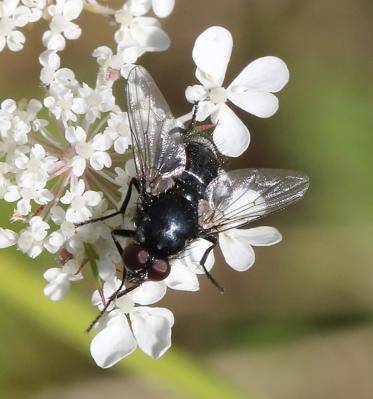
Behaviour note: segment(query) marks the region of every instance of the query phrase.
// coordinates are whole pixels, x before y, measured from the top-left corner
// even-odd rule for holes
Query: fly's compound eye
[[[164,259],[154,259],[154,260],[148,269],[148,279],[154,281],[159,281],[163,280],[169,275],[170,271],[170,265],[168,261]]]
[[[123,260],[127,268],[133,271],[145,271],[147,268],[147,264],[149,260],[149,253],[146,248],[136,244],[130,244],[124,249],[123,254]]]

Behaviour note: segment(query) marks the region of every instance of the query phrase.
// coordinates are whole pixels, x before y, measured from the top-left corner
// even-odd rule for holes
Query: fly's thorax
[[[187,200],[188,194],[182,189],[178,187],[160,195],[153,200],[149,205],[143,207],[139,212],[136,218],[136,239],[140,244],[145,246],[149,251],[161,257],[167,257],[175,254],[179,252],[185,247],[186,243],[195,238],[198,233],[198,202]]]

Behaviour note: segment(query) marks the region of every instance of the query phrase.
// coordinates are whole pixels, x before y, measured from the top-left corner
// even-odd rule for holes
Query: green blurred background
[[[250,61],[263,55],[275,55],[284,59],[290,68],[290,82],[280,95],[280,110],[273,118],[262,120],[236,111],[252,131],[252,143],[245,156],[231,162],[229,168],[257,166],[300,169],[310,176],[311,188],[303,201],[285,212],[266,219],[264,223],[279,228],[284,237],[283,242],[275,247],[256,249],[257,261],[251,270],[242,274],[232,271],[219,259],[214,269],[215,277],[227,288],[224,296],[219,295],[212,285],[202,279],[200,293],[169,292],[163,303],[174,312],[176,319],[172,342],[191,356],[197,364],[217,375],[220,380],[238,388],[249,398],[334,398],[373,398],[372,362],[373,356],[373,260],[372,186],[370,174],[373,169],[373,121],[372,117],[373,95],[373,3],[369,0],[187,0],[176,0],[175,12],[163,24],[173,43],[167,53],[145,55],[142,62],[152,74],[177,115],[189,112],[189,106],[184,99],[185,86],[195,83],[191,53],[195,37],[210,25],[227,26],[234,38],[234,49],[226,80],[227,84]],[[0,286],[1,309],[0,328],[0,398],[7,398],[121,398],[165,398],[188,397],[181,386],[179,392],[170,391],[166,383],[155,384],[147,378],[117,368],[107,371],[97,369],[88,355],[87,347],[73,346],[58,329],[48,328],[48,320],[40,324],[39,316],[5,295],[3,282]],[[36,59],[42,48],[40,40],[42,30],[36,25],[27,35],[26,50],[17,54],[6,51],[0,54],[0,98],[42,97],[42,90],[37,86],[39,69]],[[112,29],[98,16],[84,15],[80,20],[84,32],[80,40],[69,42],[63,57],[63,64],[74,69],[81,80],[93,84],[97,65],[89,55],[97,45],[112,44]],[[31,263],[23,256],[2,252],[17,260],[19,271],[31,272],[39,281],[45,268],[53,266],[53,258],[39,258]],[[27,281],[21,290],[16,279],[12,280],[13,289],[28,302]],[[88,316],[73,326],[78,334],[87,325]],[[60,305],[52,304],[56,317],[66,318]],[[40,291],[35,291],[36,300],[47,303]],[[7,216],[1,213],[1,225],[5,225]],[[81,298],[88,299],[86,290]]]

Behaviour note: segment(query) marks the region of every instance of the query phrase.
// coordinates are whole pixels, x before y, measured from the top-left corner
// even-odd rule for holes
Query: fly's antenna
[[[136,284],[120,292],[123,286],[123,280],[120,286],[110,297],[106,303],[104,307],[97,316],[91,323],[87,329],[84,331],[88,334],[91,331],[94,326],[101,318],[105,313],[111,304],[115,299],[123,296],[127,294],[133,290],[139,287],[140,284]]]

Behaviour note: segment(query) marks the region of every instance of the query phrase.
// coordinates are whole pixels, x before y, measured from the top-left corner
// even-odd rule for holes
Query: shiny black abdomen
[[[208,184],[218,175],[219,163],[214,153],[207,145],[202,142],[193,141],[186,145],[187,162],[185,171],[179,178],[175,179],[175,187],[159,195],[153,197],[150,203],[142,207],[138,212],[136,219],[136,238],[139,243],[146,246],[154,255],[165,257],[176,254],[185,248],[188,242],[196,238],[198,234],[198,201],[203,198]]]
[[[180,179],[185,183],[197,191],[200,198],[204,198],[205,190],[208,184],[217,176],[220,165],[220,163],[211,147],[212,145],[205,139],[202,141],[191,141],[185,147],[187,159],[186,168]]]

